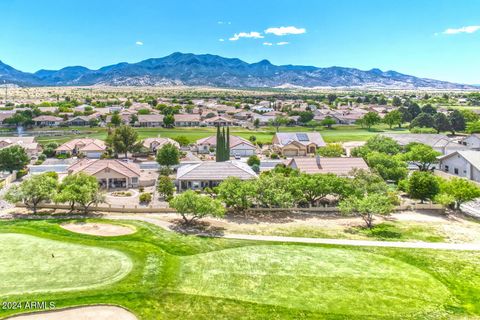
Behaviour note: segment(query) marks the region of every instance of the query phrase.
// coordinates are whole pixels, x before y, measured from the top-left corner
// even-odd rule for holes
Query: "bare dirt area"
[[[11,317],[6,319],[23,320],[137,320],[137,317],[133,314],[125,309],[115,306],[90,306],[88,307],[84,307],[72,308],[64,310],[43,312],[34,313],[30,314]]]
[[[365,240],[369,239],[374,240],[392,236],[390,240],[462,243],[480,244],[480,221],[458,214],[441,215],[427,212],[408,211],[396,213],[386,217],[376,217],[374,222],[376,226],[387,225],[388,229],[382,233],[372,234],[363,231],[364,221],[358,217],[346,217],[334,215],[286,214],[274,214],[254,216],[228,215],[225,219],[205,218],[198,222],[196,226],[198,232],[216,235],[241,234],[279,236],[326,238]],[[147,216],[152,220],[159,220],[174,230],[178,229],[179,217],[174,214],[151,214]]]
[[[131,234],[135,232],[135,230],[129,227],[125,226],[111,224],[99,223],[89,223],[77,222],[75,223],[70,223],[62,224],[61,227],[65,229],[73,232],[91,235],[100,236],[118,236]]]

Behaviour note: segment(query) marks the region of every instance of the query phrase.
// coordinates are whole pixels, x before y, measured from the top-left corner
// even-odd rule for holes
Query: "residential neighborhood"
[[[1,2],[0,38],[0,320],[480,320],[480,0],[404,1],[352,0],[283,1],[127,0],[116,1],[6,0]]]

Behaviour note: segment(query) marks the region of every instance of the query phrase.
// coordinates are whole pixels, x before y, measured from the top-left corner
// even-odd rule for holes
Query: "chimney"
[[[316,163],[318,168],[321,169],[321,162],[320,155],[316,155],[315,157],[316,159]]]

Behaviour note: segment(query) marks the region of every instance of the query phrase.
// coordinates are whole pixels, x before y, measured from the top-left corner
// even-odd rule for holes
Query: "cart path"
[[[318,244],[344,245],[349,246],[389,247],[398,248],[426,249],[447,250],[480,251],[480,244],[476,244],[464,243],[460,244],[456,243],[440,243],[418,242],[402,242],[384,241],[362,240],[335,239],[321,238],[288,237],[282,236],[250,235],[244,234],[223,234],[215,237],[230,239],[245,240],[295,243]],[[141,215],[110,215],[105,218],[116,220],[135,220],[150,223],[166,230],[171,231],[170,226],[173,224],[159,219]]]

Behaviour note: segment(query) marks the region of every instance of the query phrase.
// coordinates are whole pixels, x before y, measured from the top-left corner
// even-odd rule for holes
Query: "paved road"
[[[335,239],[317,238],[292,237],[274,236],[255,235],[237,234],[226,234],[218,237],[231,239],[246,240],[282,242],[296,243],[325,244],[357,246],[391,247],[398,248],[430,249],[445,250],[463,250],[480,251],[480,244],[472,244],[466,243],[462,244],[450,243],[407,242],[378,241],[360,240]],[[171,223],[151,217],[139,215],[132,216],[132,215],[113,215],[106,217],[110,219],[125,220],[135,220],[147,222],[155,225],[167,230],[171,231],[170,227]]]

